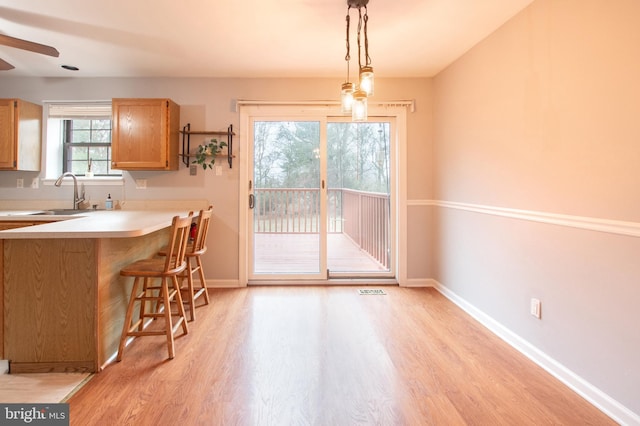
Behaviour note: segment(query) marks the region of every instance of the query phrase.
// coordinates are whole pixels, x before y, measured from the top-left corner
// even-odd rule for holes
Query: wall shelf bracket
[[[191,130],[191,126],[188,122],[180,132],[182,135],[182,152],[183,162],[188,168],[190,164],[190,141],[191,135],[207,135],[222,136],[226,137],[227,149],[226,157],[230,168],[232,168],[234,155],[233,154],[233,137],[235,135],[232,124],[229,125],[226,131],[197,131]]]

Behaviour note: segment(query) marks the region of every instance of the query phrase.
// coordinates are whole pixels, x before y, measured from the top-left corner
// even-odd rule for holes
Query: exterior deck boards
[[[319,273],[319,235],[308,233],[287,234],[283,233],[256,233],[254,240],[254,258],[255,272],[268,274],[279,273]],[[360,273],[385,271],[384,267],[371,256],[359,247],[347,236],[341,233],[329,233],[327,239],[327,265],[330,271],[337,272],[355,272]]]

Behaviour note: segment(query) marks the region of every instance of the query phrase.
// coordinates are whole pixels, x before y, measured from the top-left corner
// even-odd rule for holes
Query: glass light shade
[[[373,68],[369,66],[363,66],[360,70],[359,78],[360,78],[359,86],[360,90],[363,90],[368,96],[372,96],[374,93],[374,75]]]
[[[368,117],[368,109],[367,96],[365,92],[361,90],[356,90],[353,94],[352,117],[352,121],[366,121]]]
[[[355,86],[354,83],[347,83],[342,83],[341,98],[341,105],[343,114],[350,114],[352,111],[353,98],[353,94],[355,90]]]

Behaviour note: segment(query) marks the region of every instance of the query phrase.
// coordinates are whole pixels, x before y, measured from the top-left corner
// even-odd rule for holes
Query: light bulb
[[[368,117],[367,97],[366,93],[362,90],[356,90],[353,94],[352,117],[352,121],[366,121]]]
[[[341,97],[341,105],[343,114],[348,114],[352,112],[353,96],[354,91],[355,87],[354,83],[347,82],[342,84]]]
[[[363,66],[360,70],[360,79],[359,88],[365,92],[368,96],[372,96],[374,93],[374,75],[373,68],[369,66]]]

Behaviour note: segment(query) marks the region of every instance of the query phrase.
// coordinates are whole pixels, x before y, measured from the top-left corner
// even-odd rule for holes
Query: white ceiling
[[[15,66],[14,70],[0,72],[0,76],[89,77],[346,77],[345,17],[347,10],[346,0],[79,0],[0,0],[0,33],[52,46],[58,49],[60,56],[55,58],[0,45],[0,57]],[[436,74],[529,4],[533,0],[370,0],[368,7],[369,21],[369,51],[377,77],[428,77]],[[352,36],[352,75],[357,66],[357,45]],[[352,31],[357,25],[357,10],[351,9]],[[62,69],[63,64],[78,66],[81,70],[74,72]]]

